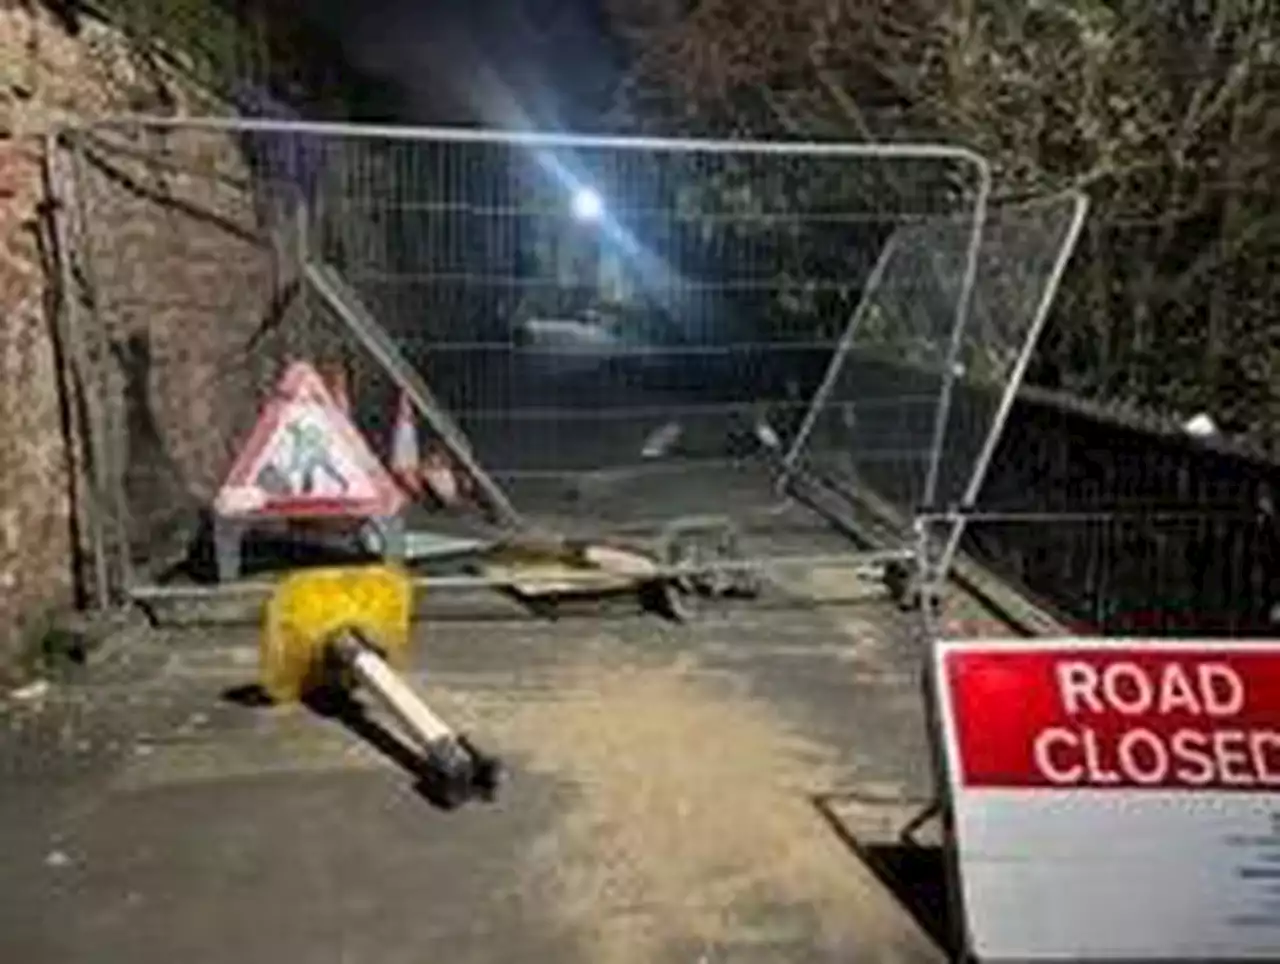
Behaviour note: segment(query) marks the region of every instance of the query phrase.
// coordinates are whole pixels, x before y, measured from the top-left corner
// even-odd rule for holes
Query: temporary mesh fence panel
[[[795,476],[815,473],[828,485],[857,497],[903,538],[922,506],[964,503],[974,500],[1076,239],[1087,207],[1080,194],[1067,195],[989,210],[981,231],[966,320],[957,328],[955,305],[964,295],[975,234],[970,220],[945,216],[902,226],[889,238],[853,318],[833,348],[831,365],[786,459]],[[942,398],[944,423],[939,433],[938,400]]]
[[[327,308],[344,327],[348,340],[354,341],[404,396],[415,411],[424,421],[426,431],[439,439],[448,455],[472,481],[485,507],[497,521],[514,530],[523,528],[522,521],[501,487],[492,479],[476,457],[469,440],[392,338],[379,323],[358,293],[329,264],[309,262],[304,266],[305,278]]]
[[[309,237],[309,257],[347,283],[462,430],[480,463],[524,516],[576,533],[709,513],[751,516],[774,505],[772,459],[758,440],[762,424],[784,439],[793,433],[888,237],[905,225],[954,218],[974,226],[985,196],[984,168],[973,157],[944,149],[816,147],[422,133],[391,137],[356,131],[319,139],[322,168]],[[933,385],[933,399],[916,402],[927,420],[937,412],[941,384]],[[948,292],[952,325],[962,309],[962,284]],[[920,436],[918,460],[927,462],[932,438]],[[369,402],[374,412],[390,411],[387,399]]]
[[[989,181],[981,158],[939,146],[794,145],[585,138],[269,122],[265,121],[112,122],[72,133],[78,236],[75,253],[92,380],[102,401],[103,487],[118,496],[110,514],[135,583],[207,568],[206,511],[271,388],[292,359],[345,374],[352,415],[378,454],[389,457],[397,401],[406,393],[418,410],[423,449],[440,440],[463,446],[514,510],[496,520],[577,535],[635,531],[694,516],[728,517],[750,534],[750,557],[850,553],[854,548],[827,517],[778,504],[777,471],[854,317],[879,303],[880,320],[936,337],[914,350],[934,351],[962,326],[976,262],[962,239],[979,237]],[[853,449],[857,462],[891,433],[913,480],[938,460],[942,436],[937,429],[951,369],[940,367],[927,380],[903,365],[867,371],[861,390],[831,389],[805,450]],[[828,413],[858,399],[878,399],[878,414],[859,411],[864,433],[826,438]]]
[[[69,139],[74,199],[76,300],[88,323],[80,326],[87,353],[86,375],[102,408],[100,477],[124,580],[153,578],[182,563],[240,439],[252,424],[263,392],[269,388],[284,357],[317,351],[302,319],[295,260],[289,253],[287,199],[293,187],[252,164],[252,154],[235,132],[122,125],[73,132]]]

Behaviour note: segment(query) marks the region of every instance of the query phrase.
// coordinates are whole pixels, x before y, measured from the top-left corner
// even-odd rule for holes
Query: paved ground
[[[445,814],[430,808],[391,757],[342,727],[299,708],[249,709],[220,695],[254,676],[253,629],[170,630],[103,663],[84,685],[55,686],[45,698],[5,709],[0,757],[0,959],[39,964],[70,962],[348,962],[389,964],[447,958],[452,962],[902,962],[936,961],[938,953],[819,816],[814,797],[848,791],[918,797],[928,791],[915,645],[903,618],[880,600],[815,610],[774,601],[709,615],[694,627],[668,626],[648,617],[446,620],[421,626],[419,679],[437,707],[510,762],[513,780],[498,803]]]

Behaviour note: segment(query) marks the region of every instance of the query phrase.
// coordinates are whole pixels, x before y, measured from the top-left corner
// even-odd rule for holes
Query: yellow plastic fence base
[[[310,569],[288,575],[278,586],[267,603],[259,653],[261,685],[273,699],[281,702],[300,699],[315,683],[327,642],[342,628],[357,628],[376,644],[393,667],[401,662],[409,643],[412,606],[412,584],[406,571],[384,566],[355,566]]]

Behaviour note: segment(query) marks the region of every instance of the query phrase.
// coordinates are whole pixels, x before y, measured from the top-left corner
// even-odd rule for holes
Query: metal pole
[[[409,735],[416,739],[423,750],[428,750],[440,742],[454,737],[454,731],[431,710],[413,689],[399,676],[358,632],[349,629],[341,631],[330,645],[360,683],[377,696]]]
[[[128,506],[124,486],[124,462],[113,437],[118,431],[127,440],[127,435],[110,401],[108,367],[111,363],[109,340],[100,304],[100,293],[95,267],[95,253],[90,231],[85,222],[85,140],[78,132],[67,141],[71,150],[71,186],[76,197],[78,249],[85,252],[81,270],[85,280],[92,319],[87,328],[93,348],[86,379],[94,388],[85,395],[95,397],[100,445],[96,469],[103,505],[109,500],[111,504],[119,586],[111,589],[125,597],[135,583],[130,543]]]
[[[943,446],[946,437],[958,359],[962,346],[980,259],[981,247],[986,224],[988,205],[992,187],[990,166],[984,160],[979,166],[979,184],[967,254],[966,269],[958,297],[949,346],[944,361],[941,389],[931,448],[932,454],[921,500],[924,505],[932,505],[935,500]]]
[[[886,563],[911,559],[910,549],[882,549],[851,554],[808,555],[749,561],[730,560],[684,565],[656,565],[652,572],[655,579],[663,579],[717,573],[780,571],[796,568],[844,567],[851,569],[872,569]],[[208,599],[234,597],[269,597],[276,588],[274,583],[263,581],[242,581],[214,586],[198,585],[137,585],[131,592],[131,597],[140,602],[186,599]],[[502,588],[510,585],[511,579],[479,575],[417,576],[411,581],[415,587],[439,592]],[[554,580],[559,584],[578,585],[587,590],[612,574],[602,569],[585,569],[580,572],[557,573]]]
[[[90,386],[86,383],[82,341],[83,325],[77,317],[80,308],[71,258],[71,242],[66,210],[74,201],[61,162],[61,139],[55,130],[45,136],[45,168],[52,207],[51,220],[61,289],[55,312],[55,326],[68,369],[62,389],[66,394],[66,404],[72,413],[68,421],[68,446],[71,471],[76,474],[79,467],[75,452],[78,447],[88,464],[84,479],[96,609],[110,606],[110,585],[103,526],[100,481],[91,477],[100,471],[99,458],[94,446],[101,440],[100,414]],[[86,424],[82,426],[74,410],[77,385],[84,398]],[[75,429],[79,424],[84,436],[78,439]],[[72,485],[78,488],[79,480],[73,478]]]
[[[507,527],[517,530],[526,529],[525,522],[501,488],[476,459],[465,436],[448,415],[423,381],[399,352],[363,302],[331,265],[309,262],[304,265],[304,277],[410,400],[481,490],[491,507]]]
[[[781,462],[782,473],[776,484],[776,493],[782,495],[793,474],[800,452],[812,431],[820,414],[835,386],[857,334],[872,303],[872,296],[879,285],[890,261],[897,243],[896,233],[889,240],[868,277],[861,299],[851,314],[835,353],[827,369],[822,382],[815,393],[792,443]]]
[[[811,141],[777,141],[598,135],[438,126],[409,126],[271,119],[122,114],[97,119],[82,125],[82,130],[143,127],[165,130],[181,128],[209,131],[302,134],[324,137],[357,137],[382,140],[511,145],[531,148],[599,150],[636,150],[670,153],[701,153],[782,156],[893,158],[927,161],[951,161],[989,170],[985,157],[969,149],[934,143],[882,143]]]
[[[948,571],[962,539],[967,520],[963,511],[972,508],[977,499],[1033,354],[1071,257],[1077,245],[1089,208],[1088,198],[1080,192],[1074,194],[1071,219],[1048,281],[1039,300],[1033,320],[1000,401],[998,409],[960,503],[962,515],[954,521],[939,561],[938,572],[944,574]],[[933,504],[931,499],[924,504]]]

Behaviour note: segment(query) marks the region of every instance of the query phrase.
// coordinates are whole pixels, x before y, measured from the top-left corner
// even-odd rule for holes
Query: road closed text
[[[1280,730],[1233,727],[1247,702],[1247,679],[1229,664],[1207,662],[1191,665],[1173,662],[1147,667],[1134,662],[1095,663],[1079,660],[1059,662],[1056,668],[1058,699],[1071,724],[1046,727],[1035,736],[1032,751],[1036,767],[1047,782],[1062,786],[1152,785],[1231,786],[1280,789]],[[1090,718],[1105,723],[1103,727],[1089,726]]]
[[[1280,852],[1276,848],[1280,771],[1280,640],[1181,640],[1065,637],[1022,642],[974,639],[940,643],[931,665],[956,864],[971,958],[985,960],[1275,962],[1280,941]]]
[[[1280,652],[1137,648],[1002,651],[994,647],[981,652],[952,651],[943,662],[966,786],[1008,787],[1217,789],[1264,792],[1280,790]]]

